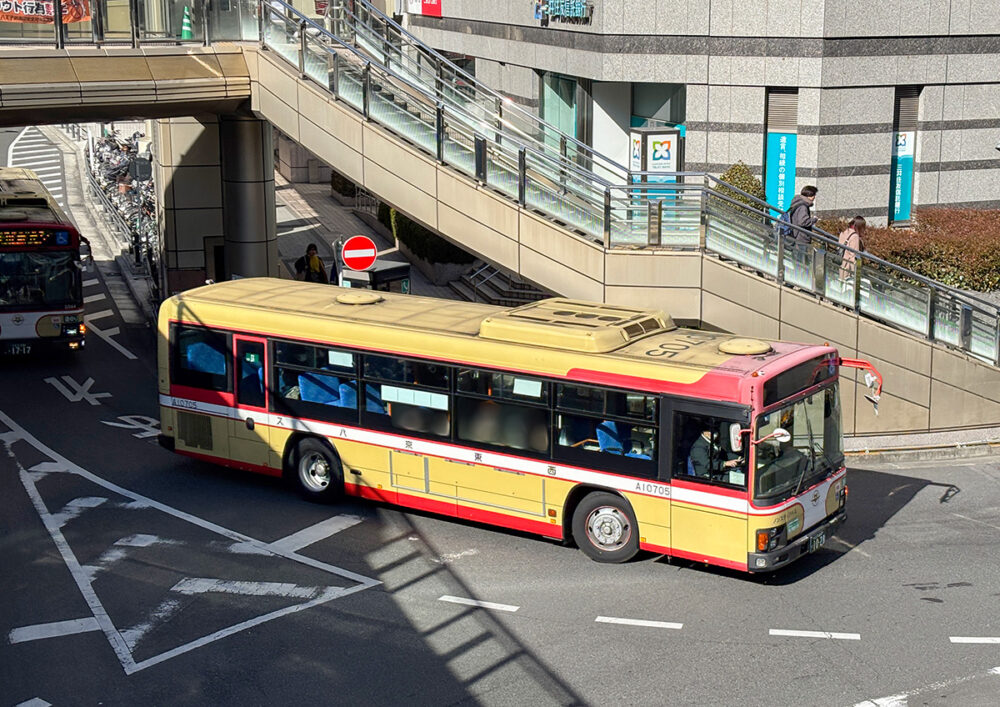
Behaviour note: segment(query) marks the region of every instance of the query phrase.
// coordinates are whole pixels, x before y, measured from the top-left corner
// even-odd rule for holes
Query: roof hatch
[[[660,310],[644,310],[626,306],[551,298],[492,315],[482,321],[479,333],[481,337],[494,340],[537,345],[573,351],[600,353],[613,351],[641,338],[676,328],[669,316]]]

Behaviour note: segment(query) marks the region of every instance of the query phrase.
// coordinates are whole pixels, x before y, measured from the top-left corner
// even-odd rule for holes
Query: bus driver
[[[712,428],[706,425],[701,433],[692,445],[689,455],[688,466],[689,473],[695,476],[706,478],[719,475],[728,470],[739,466],[741,462],[738,458],[723,461],[727,455],[720,445],[713,438]]]

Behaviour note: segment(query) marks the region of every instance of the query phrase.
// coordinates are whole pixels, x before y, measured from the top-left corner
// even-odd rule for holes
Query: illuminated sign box
[[[57,246],[70,246],[69,232],[64,230],[56,231],[50,231],[38,229],[0,229],[0,247],[34,247]]]

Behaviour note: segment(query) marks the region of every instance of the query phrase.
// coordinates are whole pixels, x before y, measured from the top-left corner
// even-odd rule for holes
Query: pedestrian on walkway
[[[311,243],[307,246],[306,253],[295,262],[295,277],[299,280],[328,284],[329,280],[326,274],[324,265],[318,254],[317,244]]]
[[[866,221],[861,215],[856,215],[839,235],[838,239],[841,246],[845,248],[842,253],[842,261],[840,271],[842,280],[853,279],[856,263],[856,255],[854,251],[865,252],[864,235],[866,228]]]
[[[808,245],[810,239],[800,230],[794,229],[790,226],[796,226],[806,231],[811,231],[815,225],[818,219],[812,215],[811,209],[815,202],[818,191],[817,186],[807,185],[801,189],[800,194],[795,197],[788,208],[782,215],[779,222],[779,234],[785,237],[786,247],[793,247],[797,245]]]

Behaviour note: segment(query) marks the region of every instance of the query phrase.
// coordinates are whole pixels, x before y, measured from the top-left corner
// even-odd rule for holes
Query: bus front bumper
[[[771,552],[759,553],[748,553],[748,572],[763,572],[772,571],[784,566],[803,556],[819,549],[834,534],[836,530],[847,518],[846,512],[841,510],[788,544]]]

